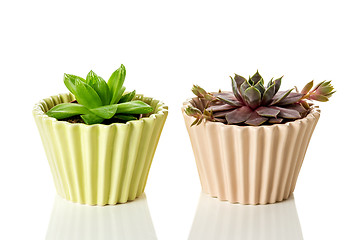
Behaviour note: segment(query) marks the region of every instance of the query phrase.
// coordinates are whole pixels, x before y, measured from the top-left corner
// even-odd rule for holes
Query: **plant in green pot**
[[[125,92],[124,82],[126,74],[125,66],[121,65],[111,76],[107,82],[91,70],[85,79],[77,76],[68,74],[64,74],[64,82],[70,93],[61,94],[44,99],[35,105],[33,113],[45,150],[58,194],[64,198],[73,202],[92,205],[101,205],[123,203],[135,199],[143,193],[154,154],[168,113],[167,106],[161,101],[132,92]]]
[[[232,79],[232,91],[209,93],[199,86],[193,85],[192,92],[197,96],[183,103],[182,110],[194,153],[203,191],[214,197],[234,203],[249,204],[264,204],[277,202],[289,198],[294,190],[298,176],[311,136],[320,116],[320,109],[311,102],[316,101],[327,102],[334,92],[330,81],[323,81],[313,87],[313,81],[309,82],[299,93],[297,89],[292,89],[285,91],[279,91],[282,78],[272,79],[265,85],[264,80],[257,71],[253,76],[247,79],[237,74]]]

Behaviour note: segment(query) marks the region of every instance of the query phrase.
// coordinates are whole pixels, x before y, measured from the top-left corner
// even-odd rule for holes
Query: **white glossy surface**
[[[117,239],[128,240],[132,239],[153,240],[157,239],[149,211],[145,194],[134,201],[123,204],[111,206],[91,206],[72,203],[58,196],[56,196],[46,236],[46,240],[68,240],[83,239],[87,240],[106,239]]]
[[[231,204],[228,202],[222,202],[215,198],[212,198],[202,192],[200,198],[195,218],[190,231],[189,240],[215,240],[213,239],[226,240],[240,239],[247,240],[303,240],[302,232],[297,213],[294,197],[292,196],[287,200],[282,202],[265,205],[249,205]]]
[[[169,114],[151,168],[146,188],[147,201],[156,236],[160,240],[185,240],[189,238],[197,211],[201,189],[192,150],[180,110],[183,101],[193,95],[190,91],[192,84],[198,84],[210,91],[231,89],[229,76],[235,72],[244,76],[252,74],[258,69],[265,79],[285,75],[282,88],[286,90],[295,85],[301,87],[309,81],[333,80],[337,92],[328,103],[320,104],[322,114],[313,135],[299,176],[294,195],[304,240],[354,240],[355,193],[354,118],[354,70],[355,62],[354,3],[350,0],[326,1],[309,0],[291,1],[227,1],[186,0],[174,1],[93,1],[67,0],[57,1],[35,0],[0,1],[0,107],[0,240],[42,240],[46,238],[53,211],[55,188],[46,157],[31,112],[34,104],[43,98],[66,91],[63,81],[63,72],[85,76],[91,68],[105,79],[122,63],[127,67],[127,90],[134,90],[164,101],[169,107]]]

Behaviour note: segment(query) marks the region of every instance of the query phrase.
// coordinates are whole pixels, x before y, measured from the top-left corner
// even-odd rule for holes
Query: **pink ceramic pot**
[[[185,122],[190,138],[197,166],[202,187],[202,191],[214,197],[234,203],[249,204],[265,204],[278,202],[289,198],[294,191],[299,172],[301,168],[311,136],[320,116],[320,110],[313,109],[305,118],[283,124],[277,124],[269,126],[247,126],[227,125],[222,123],[206,121],[197,126],[189,127],[195,119],[186,115],[183,111],[189,102],[185,102],[182,109]]]

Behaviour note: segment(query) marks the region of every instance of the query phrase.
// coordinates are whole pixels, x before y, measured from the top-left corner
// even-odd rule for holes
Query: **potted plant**
[[[168,113],[167,107],[161,101],[132,92],[125,93],[124,81],[126,74],[125,66],[121,65],[111,76],[107,82],[91,70],[85,79],[74,75],[64,74],[64,82],[70,93],[61,94],[44,99],[35,105],[33,113],[47,156],[58,194],[64,198],[73,202],[92,205],[101,205],[123,203],[138,197],[144,192],[148,174],[159,138]]]
[[[209,93],[199,86],[194,85],[192,91],[197,96],[183,103],[183,113],[196,161],[203,192],[207,193],[214,197],[234,203],[249,204],[264,204],[277,202],[288,198],[294,190],[296,182],[311,136],[320,116],[320,111],[317,106],[313,105],[312,100],[327,102],[334,92],[330,81],[324,81],[318,84],[312,89],[313,81],[309,82],[300,92],[291,90],[285,91],[279,91],[282,78],[272,79],[264,87],[264,80],[257,71],[253,76],[247,79],[236,74],[232,81],[232,91]]]

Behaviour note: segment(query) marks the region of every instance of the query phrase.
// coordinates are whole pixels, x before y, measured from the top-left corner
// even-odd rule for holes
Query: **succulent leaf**
[[[103,105],[107,105],[110,103],[111,97],[111,93],[107,84],[105,80],[100,77],[97,77],[95,82],[92,83],[92,87],[96,92],[99,96],[103,104]]]
[[[280,110],[280,114],[279,112],[278,117],[282,118],[291,119],[296,119],[301,118],[301,116],[299,112],[295,110],[282,107],[276,107],[272,106],[274,107],[270,107],[276,109],[276,110]]]
[[[119,101],[119,103],[127,102],[131,101],[135,96],[136,92],[135,90],[133,91],[123,95]]]
[[[250,87],[251,87],[251,86],[248,81],[245,81],[240,87],[240,91],[241,95],[243,98],[244,100],[245,94],[245,90]]]
[[[149,113],[153,111],[153,109],[151,106],[144,102],[139,100],[135,100],[133,101],[122,103],[117,104],[117,108],[116,113],[131,114],[145,114]]]
[[[283,91],[276,93],[272,100],[271,104],[269,105],[274,105],[279,103],[280,101],[284,99],[290,94],[293,89],[291,89],[287,91]]]
[[[287,96],[278,102],[278,105],[282,106],[292,104],[297,102],[301,100],[304,95],[305,94],[299,93],[290,92]]]
[[[79,104],[81,104],[90,109],[102,106],[102,102],[99,96],[96,92],[91,86],[86,83],[82,81],[76,80],[75,83],[75,97]]]
[[[208,93],[204,90],[204,89],[197,85],[193,85],[192,90],[192,91],[197,97],[202,98]]]
[[[260,105],[261,101],[261,94],[258,89],[253,86],[245,90],[244,95],[245,93],[245,100],[250,108],[254,109],[258,107]]]
[[[313,100],[319,101],[321,102],[325,102],[329,101],[328,97],[318,94],[312,94],[311,96],[310,94],[310,99]]]
[[[90,125],[93,124],[98,124],[103,122],[104,120],[104,118],[102,118],[92,113],[91,114],[87,114],[83,115],[80,116],[86,124]]]
[[[90,109],[91,112],[100,117],[105,119],[109,119],[113,117],[116,113],[118,105],[119,104],[111,104],[113,105],[109,105],[98,107],[99,108]]]
[[[251,78],[251,79],[255,84],[259,82],[262,78],[258,71],[257,69],[257,71]]]
[[[262,81],[259,81],[258,83],[253,86],[258,89],[262,96],[263,96],[263,95],[265,92],[265,88],[262,83]]]
[[[237,99],[240,101],[242,101],[242,98],[239,92],[239,87],[237,81],[235,79],[237,76],[233,79],[234,78],[230,77],[231,78],[232,88],[234,95],[236,98]]]
[[[235,109],[235,106],[227,104],[222,104],[224,105],[215,105],[211,106],[206,109],[208,111],[212,111],[213,113],[216,112],[224,111],[232,109]]]
[[[95,73],[91,70],[87,75],[86,79],[86,83],[90,85],[91,86],[98,81],[98,77],[96,73]]]
[[[267,121],[272,124],[277,124],[282,122],[284,120],[281,118],[271,118]]]
[[[238,89],[239,89],[242,84],[246,81],[247,81],[245,78],[237,74],[236,73],[234,79]]]
[[[311,81],[305,85],[306,86],[302,89],[301,93],[303,94],[306,94],[312,89],[314,81],[313,80]]]
[[[261,105],[265,106],[269,105],[272,101],[272,99],[275,94],[275,84],[273,83],[272,85],[267,88],[263,95]]]
[[[270,107],[260,107],[255,110],[260,116],[267,117],[271,117],[276,118],[277,116],[280,112],[281,111]]]
[[[85,79],[81,78],[81,77],[69,74],[64,74],[64,83],[69,91],[73,94],[75,95],[75,82],[77,81],[81,81],[85,82]]]
[[[136,117],[132,115],[117,114],[113,116],[115,117],[114,118],[124,121],[128,121],[137,120],[137,117]]]
[[[239,107],[243,105],[242,103],[236,100],[224,98],[222,97],[217,97],[217,99],[222,100],[220,101],[224,101],[223,102],[236,107]]]
[[[245,123],[252,126],[258,126],[267,121],[268,119],[269,118],[263,117],[259,115],[255,112],[253,112],[249,117]]]
[[[78,115],[85,114],[90,114],[91,112],[84,106],[80,104],[64,103],[63,103],[55,106],[48,111],[47,112],[46,114],[51,117],[53,117],[57,119],[63,119]]]
[[[275,95],[279,90],[281,85],[281,81],[283,77],[283,76],[279,78],[274,80],[273,82],[275,83]]]
[[[229,125],[230,124],[236,124],[244,122],[249,118],[252,112],[252,111],[249,107],[245,106],[243,106],[241,107],[236,109],[227,114],[226,115],[226,119]]]
[[[112,97],[110,103],[110,104],[114,104],[118,103],[124,91],[122,91],[122,87],[125,80],[126,74],[126,70],[124,65],[122,63],[120,67],[120,68],[113,72],[107,83],[110,89]]]

